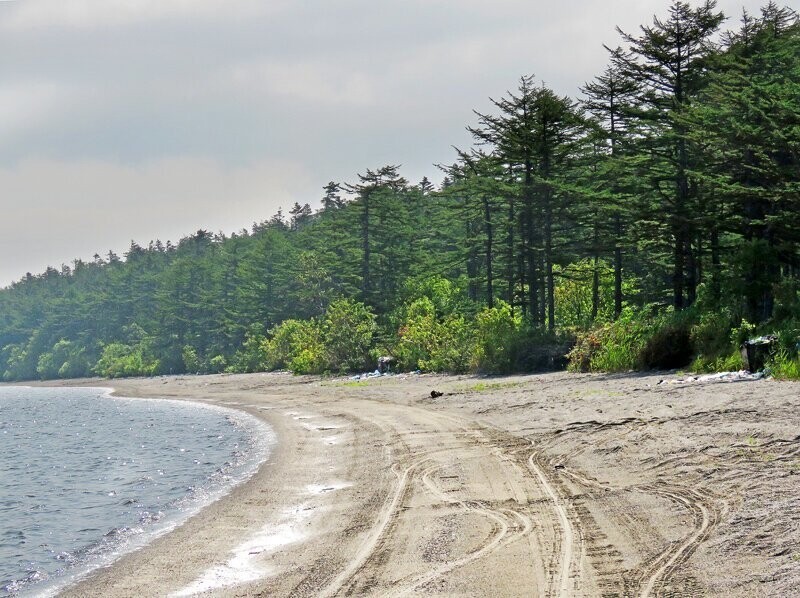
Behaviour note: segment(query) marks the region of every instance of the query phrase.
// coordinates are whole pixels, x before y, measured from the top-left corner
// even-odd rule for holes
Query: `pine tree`
[[[641,86],[637,99],[642,107],[639,116],[643,126],[645,149],[653,157],[647,171],[658,202],[650,208],[665,214],[672,243],[672,278],[673,304],[678,310],[694,302],[697,283],[697,240],[700,236],[695,223],[700,207],[697,201],[698,188],[690,173],[695,161],[687,140],[687,131],[680,117],[705,84],[706,66],[715,49],[712,39],[723,19],[722,13],[715,11],[716,0],[708,0],[695,10],[687,3],[677,1],[669,6],[667,19],[654,18],[652,26],[642,26],[639,37],[617,30],[629,47],[628,51],[616,50],[612,55],[615,69]]]
[[[593,180],[600,183],[606,196],[596,198],[595,202],[597,206],[593,235],[595,242],[593,289],[593,320],[597,313],[599,292],[599,274],[598,267],[601,238],[603,246],[610,243],[613,253],[614,277],[614,310],[615,318],[621,314],[623,299],[622,289],[623,269],[623,241],[625,233],[624,223],[628,216],[621,187],[622,160],[626,135],[631,133],[629,125],[633,111],[635,98],[640,89],[636,81],[626,76],[617,68],[609,65],[604,72],[582,88],[584,96],[581,101],[584,108],[596,118],[599,126],[596,130],[601,144],[598,150],[600,161],[592,176]],[[611,50],[612,54],[619,54],[621,49]]]
[[[343,207],[345,203],[340,194],[341,192],[341,185],[332,181],[323,187],[325,194],[321,200],[323,212],[326,212]]]
[[[377,298],[372,275],[372,253],[374,241],[371,235],[374,224],[372,219],[375,202],[380,200],[382,194],[397,192],[405,187],[407,183],[405,179],[398,174],[398,165],[388,165],[373,171],[368,169],[364,175],[358,174],[359,183],[352,185],[346,185],[346,190],[357,195],[354,203],[360,212],[360,228],[362,255],[361,260],[361,299],[366,303],[374,305]]]
[[[781,268],[796,272],[800,237],[800,202],[797,191],[800,180],[800,118],[798,108],[800,93],[800,27],[795,13],[770,3],[763,10],[760,18],[754,19],[745,13],[740,30],[727,36],[728,46],[717,62],[700,102],[686,115],[685,124],[694,143],[703,150],[704,169],[699,175],[717,190],[716,216],[712,239],[715,296],[719,294],[721,262],[718,234],[726,231],[740,239],[741,250],[731,265],[741,280],[734,285],[746,301],[746,315],[752,321],[763,321],[773,314],[773,289],[782,277]]]

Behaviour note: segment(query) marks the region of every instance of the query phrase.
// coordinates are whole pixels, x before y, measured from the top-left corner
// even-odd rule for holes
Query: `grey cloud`
[[[575,96],[580,85],[602,71],[607,60],[601,44],[617,44],[614,24],[630,31],[665,10],[666,1],[645,0],[546,2],[523,0],[399,0],[281,1],[235,0],[25,0],[0,3],[0,177],[6,230],[31,232],[15,236],[13,251],[5,240],[0,284],[42,267],[109,248],[124,249],[130,239],[173,238],[199,227],[234,230],[295,201],[317,203],[321,188],[328,180],[353,180],[357,172],[389,162],[403,164],[408,179],[440,178],[432,164],[454,159],[450,146],[470,143],[464,127],[473,123],[472,109],[490,111],[489,96],[500,97],[524,74],[534,74],[558,92]],[[199,176],[178,164],[205,164],[216,177],[207,189],[217,194],[217,203],[205,194],[203,210],[192,210],[197,198],[191,183]],[[130,188],[140,196],[160,197],[165,208],[143,217]],[[111,231],[97,205],[110,205],[117,219]],[[725,0],[720,7],[734,16],[740,12],[740,2]],[[289,179],[266,165],[293,164]],[[102,179],[103,185],[77,181],[69,172]],[[156,177],[152,165],[172,165]],[[755,13],[760,3],[746,0],[745,5]],[[237,202],[241,209],[229,210],[225,202]],[[258,202],[249,198],[258,184]]]

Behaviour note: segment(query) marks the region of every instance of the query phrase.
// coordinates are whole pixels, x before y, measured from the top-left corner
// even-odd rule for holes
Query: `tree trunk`
[[[364,209],[362,215],[362,250],[363,254],[362,271],[362,294],[365,301],[369,301],[371,293],[370,266],[370,240],[369,236],[370,214],[369,194],[368,193],[363,196]]]
[[[622,226],[621,219],[619,214],[615,214],[614,221],[615,238],[614,257],[614,316],[615,320],[621,316],[623,297],[622,288],[622,255],[621,244]]]
[[[540,308],[539,294],[537,288],[538,279],[536,261],[536,238],[533,213],[534,209],[533,170],[533,164],[530,159],[526,159],[525,166],[524,196],[525,202],[525,253],[524,258],[527,265],[527,271],[526,275],[528,286],[528,296],[529,312],[535,320]]]
[[[479,292],[477,287],[478,269],[478,251],[473,243],[469,243],[466,266],[468,283],[468,295],[471,301],[478,301]],[[474,226],[472,220],[467,220],[466,225],[467,239],[471,239],[474,235]]]
[[[552,250],[552,213],[550,191],[549,189],[545,192],[544,227],[544,258],[546,273],[547,297],[546,301],[547,305],[547,328],[550,333],[554,333],[555,323],[554,300],[554,284]]]
[[[488,197],[484,196],[482,199],[484,210],[484,216],[486,231],[486,270],[487,288],[486,292],[487,296],[487,305],[490,309],[494,306],[493,297],[493,232],[491,216],[491,206]]]
[[[509,197],[509,207],[507,221],[508,232],[507,235],[507,262],[508,266],[507,277],[507,292],[508,296],[507,300],[511,308],[513,315],[515,304],[515,270],[514,249],[515,235],[514,235],[516,223],[515,222],[515,205],[514,196]]]
[[[696,298],[697,278],[697,265],[696,252],[691,241],[691,237],[687,236],[687,241],[685,245],[686,253],[686,307],[692,306]]]
[[[711,230],[710,248],[711,252],[711,295],[714,306],[718,306],[721,298],[721,261],[720,256],[719,233],[718,228],[715,223]]]

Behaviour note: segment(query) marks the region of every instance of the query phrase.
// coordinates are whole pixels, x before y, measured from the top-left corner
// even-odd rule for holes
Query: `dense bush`
[[[709,372],[739,370],[742,366],[739,337],[748,335],[752,330],[745,321],[740,329],[736,329],[734,319],[729,308],[724,307],[716,311],[701,311],[698,316],[690,331],[691,339],[696,355],[690,367],[693,372]]]
[[[256,332],[249,336],[234,363],[232,371],[246,371],[250,368],[273,370],[286,368],[297,374],[315,374],[333,371],[342,372],[360,370],[369,367],[370,355],[376,330],[375,316],[364,304],[348,299],[342,299],[331,302],[321,320],[287,320],[270,330],[265,340]]]
[[[92,369],[84,347],[62,338],[53,346],[52,350],[40,355],[37,366],[37,372],[42,379],[65,378],[73,378],[88,375]]]
[[[513,371],[515,367],[517,351],[521,340],[522,324],[522,317],[518,312],[514,313],[507,303],[499,301],[495,307],[485,309],[478,313],[477,318],[475,353],[473,359],[473,368],[479,372],[490,373],[505,373]]]
[[[436,311],[433,301],[427,297],[422,297],[411,302],[405,310],[405,316],[397,333],[397,341],[393,351],[400,368],[406,370],[416,370],[429,361],[437,343],[437,328]]]
[[[435,325],[435,343],[432,345],[429,358],[421,361],[419,365],[420,369],[428,371],[462,373],[469,370],[474,348],[474,327],[463,315],[451,314]]]
[[[578,334],[575,346],[568,354],[569,365],[568,369],[572,371],[596,371],[617,372],[635,369],[639,361],[639,356],[650,333],[647,319],[640,313],[627,309],[617,321]]]
[[[248,330],[241,348],[237,350],[227,366],[226,371],[230,373],[245,373],[263,371],[266,367],[266,352],[265,348],[267,340],[263,332],[263,327],[259,325],[255,325]]]
[[[325,351],[325,369],[333,371],[347,371],[362,370],[370,366],[370,354],[376,329],[375,316],[364,304],[348,299],[341,299],[331,303],[327,309],[322,324],[322,339]]]
[[[104,346],[101,356],[94,369],[95,373],[103,377],[113,378],[137,376],[149,376],[158,372],[159,362],[148,354],[146,348],[141,343],[133,346],[116,342]]]
[[[780,349],[770,361],[768,366],[773,376],[779,379],[787,379],[800,380],[800,357],[797,350]]]
[[[268,339],[264,345],[265,360],[266,370],[288,369],[297,374],[313,373],[321,373],[324,369],[324,357],[325,353],[318,323],[315,319],[307,320],[301,320],[289,319],[270,330]]]
[[[474,347],[474,328],[463,315],[452,313],[443,317],[438,314],[435,301],[426,295],[413,301],[404,309],[405,315],[397,333],[397,340],[393,352],[401,369],[410,370],[463,372],[469,369]],[[439,303],[441,309],[447,309],[446,304]]]
[[[575,345],[568,355],[570,371],[594,371],[617,372],[638,369],[669,369],[689,365],[694,355],[691,333],[691,321],[686,314],[675,314],[671,309],[659,315],[651,315],[649,308],[637,311],[626,310],[617,321],[578,335]]]

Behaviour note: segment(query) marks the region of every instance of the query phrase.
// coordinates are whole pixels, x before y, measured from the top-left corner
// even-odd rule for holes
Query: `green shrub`
[[[579,334],[575,345],[568,355],[569,362],[568,369],[575,371],[593,371],[616,372],[640,369],[669,369],[686,366],[691,362],[694,353],[691,335],[691,313],[674,313],[671,309],[657,316],[650,315],[648,308],[639,311],[625,310],[618,320],[601,327]]]
[[[234,354],[226,368],[225,371],[231,373],[244,373],[262,371],[266,370],[267,368],[265,347],[267,340],[263,333],[263,327],[260,325],[255,325],[248,330],[241,348]]]
[[[271,329],[266,338],[261,335],[260,330],[254,330],[248,333],[243,346],[236,354],[226,371],[246,371],[288,369],[297,374],[316,374],[328,371],[348,371],[368,368],[376,330],[375,317],[368,307],[350,299],[340,299],[329,304],[322,321],[289,319]]]
[[[592,360],[598,355],[602,347],[609,326],[594,329],[579,333],[573,346],[567,355],[568,364],[567,369],[574,372],[587,372],[591,371]]]
[[[768,365],[773,377],[780,379],[800,380],[800,357],[797,350],[780,349],[771,359]]]
[[[84,376],[90,373],[90,367],[85,348],[65,339],[61,339],[54,345],[50,351],[41,354],[38,359],[37,372],[42,379],[69,378]]]
[[[290,371],[295,374],[319,374],[325,372],[325,356],[324,347],[320,344],[313,344],[300,350],[289,362],[288,367]]]
[[[269,330],[267,340],[264,344],[265,363],[268,370],[286,369],[292,358],[301,350],[303,337],[307,335],[306,329],[312,322],[293,319],[289,319]]]
[[[726,356],[708,357],[699,354],[692,363],[689,369],[694,372],[701,373],[709,373],[731,371],[738,371],[743,369],[743,364],[740,351],[736,351]]]
[[[404,317],[398,330],[395,347],[392,352],[397,360],[399,369],[458,373],[468,371],[473,358],[474,338],[474,327],[462,314],[452,313],[442,317],[438,313],[433,299],[424,295],[403,307]]]
[[[130,346],[122,343],[114,342],[104,346],[100,358],[94,368],[95,373],[101,376],[111,378],[137,376],[151,376],[158,370],[159,361],[147,355],[143,345]]]
[[[778,338],[778,348],[790,353],[796,353],[800,347],[800,319],[790,319],[778,323],[773,327],[772,331]]]
[[[203,368],[205,372],[210,373],[219,373],[225,371],[227,365],[227,361],[224,355],[216,355],[209,360],[207,366]]]
[[[639,365],[641,352],[651,331],[651,323],[644,311],[625,310],[618,320],[598,328],[578,335],[575,349],[568,354],[569,369],[581,371],[594,371],[617,372],[635,369]]]
[[[38,377],[37,369],[39,357],[46,349],[48,345],[44,340],[39,331],[33,333],[28,341],[5,346],[2,352],[6,365],[6,369],[3,376],[4,380],[31,380]]]
[[[326,354],[319,325],[316,320],[297,320],[291,319],[283,322],[269,331],[270,337],[264,345],[265,361],[268,370],[273,370],[287,368],[296,374],[322,373],[326,368]]]
[[[408,279],[404,284],[400,294],[403,300],[400,309],[400,321],[407,316],[406,309],[416,301],[422,298],[429,299],[438,317],[442,318],[455,313],[463,313],[473,307],[465,291],[466,284],[464,280],[455,281],[438,276],[424,276],[426,277]]]
[[[740,325],[737,327],[733,327],[730,334],[730,342],[735,348],[739,348],[747,340],[756,335],[757,325],[750,323],[746,320],[742,319]]]
[[[499,300],[494,308],[486,308],[477,314],[476,340],[473,366],[477,371],[487,373],[507,373],[514,370],[516,359],[516,350],[519,344],[522,327],[522,318],[520,314],[512,311],[511,306]]]
[[[429,347],[429,357],[420,361],[419,366],[422,370],[439,372],[462,373],[468,371],[473,358],[474,346],[474,327],[461,315],[451,314],[442,321],[435,324],[433,331],[436,339]]]
[[[733,318],[728,308],[722,308],[718,310],[701,313],[696,321],[691,327],[690,333],[692,343],[700,355],[716,358],[721,355],[730,353],[735,348],[732,344],[730,338],[734,325]]]
[[[729,308],[723,307],[718,310],[705,311],[700,314],[690,330],[691,341],[697,355],[689,367],[691,371],[699,373],[709,373],[725,371],[739,371],[743,366],[738,341],[739,333],[746,334],[749,329],[749,325],[745,323],[743,331],[735,329],[734,320]]]
[[[597,352],[590,356],[590,371],[620,372],[634,369],[638,366],[640,353],[645,341],[646,333],[640,323],[634,320],[629,323],[637,325],[627,328],[624,321],[617,321],[602,328],[598,333],[599,342]]]
[[[201,373],[201,362],[199,357],[195,348],[189,345],[185,345],[182,349],[181,353],[185,371],[189,373]]]
[[[370,366],[370,354],[376,329],[375,317],[368,307],[362,303],[347,299],[341,299],[331,303],[326,311],[322,327],[322,334],[325,351],[325,369],[340,371],[362,370]]]
[[[428,363],[437,343],[437,323],[434,302],[429,297],[422,297],[415,300],[405,308],[405,317],[397,333],[397,343],[393,353],[397,360],[400,369],[411,370],[421,369],[423,364]]]

